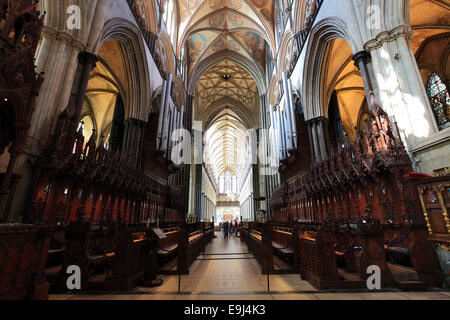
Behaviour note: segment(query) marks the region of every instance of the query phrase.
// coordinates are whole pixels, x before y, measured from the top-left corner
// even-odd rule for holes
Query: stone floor
[[[441,291],[411,292],[319,292],[306,281],[301,280],[299,275],[292,274],[270,275],[269,279],[270,293],[268,289],[268,280],[266,275],[262,275],[259,264],[248,251],[246,246],[238,238],[234,237],[224,240],[222,234],[217,233],[217,236],[200,257],[191,267],[190,274],[179,277],[174,275],[160,276],[164,281],[163,285],[155,288],[147,288],[139,287],[134,291],[127,294],[72,294],[50,295],[50,300],[187,300],[326,300],[415,300],[419,299],[436,300],[450,300],[450,292]],[[180,281],[180,293],[178,293],[179,279]]]

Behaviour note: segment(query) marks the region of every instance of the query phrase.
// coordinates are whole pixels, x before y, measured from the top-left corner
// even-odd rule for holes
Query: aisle
[[[232,293],[235,294],[261,294],[267,292],[267,276],[262,274],[259,263],[255,260],[252,254],[248,253],[247,246],[236,237],[224,239],[221,233],[218,236],[206,250],[206,255],[200,257],[199,261],[194,264],[189,278],[185,284],[184,290],[194,292],[202,292],[210,294]],[[302,281],[298,275],[270,275],[270,291],[316,291],[307,281]]]
[[[299,275],[292,274],[270,275],[270,292],[267,291],[267,276],[262,274],[258,263],[248,251],[246,245],[236,237],[223,239],[222,233],[215,232],[217,236],[198,259],[191,267],[190,274],[179,277],[175,275],[166,275],[160,276],[164,281],[163,285],[155,288],[147,288],[139,287],[133,292],[126,294],[121,293],[101,294],[51,295],[50,299],[77,299],[152,300],[194,300],[199,299],[248,300],[270,300],[274,299],[311,300],[331,299],[344,300],[348,299],[355,300],[378,299],[385,300],[434,299],[450,299],[450,292],[413,292],[347,293],[343,292],[335,293],[318,291],[307,282],[300,279]],[[180,293],[177,292],[180,279]]]

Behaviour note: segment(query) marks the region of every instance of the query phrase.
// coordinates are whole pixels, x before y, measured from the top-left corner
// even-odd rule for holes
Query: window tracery
[[[450,98],[448,90],[446,86],[442,81],[440,77],[435,73],[433,73],[430,78],[428,82],[427,89],[427,93],[430,100],[431,107],[439,130],[442,130],[450,127]]]

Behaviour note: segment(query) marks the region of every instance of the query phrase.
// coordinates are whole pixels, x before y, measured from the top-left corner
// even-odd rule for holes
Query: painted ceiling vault
[[[226,49],[234,51],[249,59],[262,65],[264,61],[264,44],[268,43],[270,48],[273,41],[272,8],[272,1],[266,0],[178,0],[180,13],[179,38],[177,52],[178,56],[186,43],[190,64],[190,70],[194,69],[196,65],[211,55]]]
[[[273,1],[267,0],[178,0],[180,23],[179,27],[177,55],[184,53],[187,57],[191,79],[198,79],[195,84],[198,104],[197,109],[198,120],[202,120],[206,126],[204,159],[210,166],[215,179],[228,172],[236,176],[239,182],[245,176],[250,146],[248,142],[247,132],[249,128],[249,120],[242,115],[254,115],[257,111],[258,89],[254,78],[248,73],[249,68],[264,70],[265,49],[271,48],[274,42],[273,27]],[[203,70],[201,75],[195,75],[198,70]],[[208,61],[214,61],[210,66]]]

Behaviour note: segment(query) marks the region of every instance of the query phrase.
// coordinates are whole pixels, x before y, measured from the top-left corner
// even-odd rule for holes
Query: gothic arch
[[[253,78],[256,84],[258,91],[260,95],[266,92],[264,81],[264,74],[262,70],[254,62],[235,52],[230,50],[224,50],[214,54],[203,60],[201,64],[197,65],[191,72],[188,90],[187,89],[188,94],[194,96],[197,83],[200,77],[212,67],[216,64],[222,60],[226,59],[230,60],[234,62],[248,72]]]
[[[184,89],[183,80],[178,76],[174,76],[173,85],[173,92],[175,99],[174,103],[180,111],[181,110],[181,106],[185,106],[186,104],[185,93]]]
[[[147,23],[148,30],[152,32],[153,34],[157,34],[158,32],[158,27],[157,20],[158,22],[155,4],[157,2],[153,1],[146,1],[147,5],[146,9]]]
[[[95,54],[99,51],[101,46],[106,42],[112,40],[118,41],[122,46],[122,50],[124,57],[125,67],[128,75],[127,80],[128,84],[123,84],[127,89],[126,95],[124,95],[124,101],[126,106],[130,106],[126,112],[126,118],[133,118],[145,120],[151,100],[150,94],[148,88],[151,88],[151,84],[145,45],[140,34],[140,29],[135,25],[129,21],[121,18],[113,18],[105,23],[100,38],[95,47]]]
[[[340,19],[336,18],[328,18],[319,22],[312,28],[309,42],[306,53],[303,75],[302,105],[304,106],[305,118],[306,121],[317,117],[324,116],[326,107],[323,102],[323,98],[322,85],[321,81],[324,70],[323,66],[329,42],[338,39],[343,39],[349,44],[353,54],[358,53],[356,42],[347,32],[346,24]]]
[[[239,102],[234,100],[226,99],[226,98],[218,101],[211,105],[205,110],[205,114],[203,116],[204,124],[204,128],[209,128],[211,124],[219,113],[223,111],[224,109],[220,107],[226,106],[226,108],[232,110],[240,119],[243,123],[245,127],[249,129],[255,127],[255,122],[248,108],[243,105]]]
[[[294,35],[292,31],[288,30],[283,36],[280,46],[278,64],[278,71],[277,75],[279,79],[282,79],[282,72],[286,72],[290,70],[292,66],[292,60],[295,60],[297,55],[296,50],[296,46],[294,43]]]
[[[176,59],[173,52],[172,45],[169,35],[166,33],[161,32],[158,36],[160,44],[162,47],[166,56],[166,64],[167,70],[165,70],[169,73],[175,74],[175,61]]]
[[[316,3],[316,13],[319,8],[319,5],[317,1],[318,0],[299,0],[295,2],[294,15],[294,24],[293,29],[294,33],[297,33],[302,31],[307,28],[305,25],[306,18],[307,12],[307,8],[310,1],[315,1]]]

